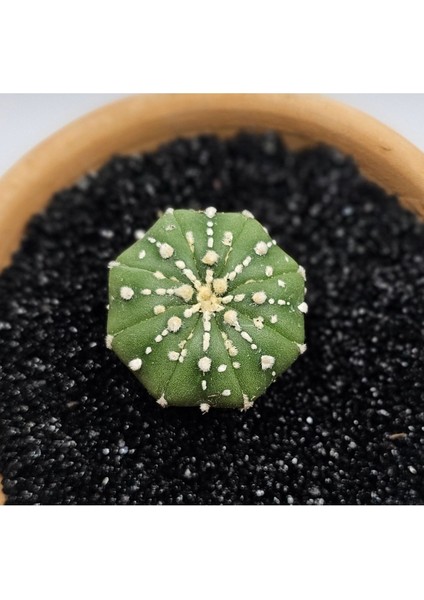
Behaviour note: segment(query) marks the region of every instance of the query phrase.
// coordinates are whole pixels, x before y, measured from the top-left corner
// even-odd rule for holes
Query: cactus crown
[[[304,350],[304,313],[308,310],[304,298],[304,269],[278,247],[258,221],[247,211],[240,213],[218,213],[211,207],[201,211],[168,209],[146,234],[110,264],[109,291],[109,308],[106,343],[135,374],[161,406],[199,406],[203,412],[215,407],[249,408],[253,402]]]

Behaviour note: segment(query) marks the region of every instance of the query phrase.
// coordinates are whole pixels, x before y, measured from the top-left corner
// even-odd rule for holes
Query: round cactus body
[[[304,350],[305,276],[304,270],[271,239],[265,229],[246,210],[242,213],[218,213],[211,207],[203,211],[170,209],[135,243],[110,264],[109,291],[109,308],[106,343],[131,370],[161,406],[198,406],[205,412],[211,407],[249,408],[253,403],[281,373],[285,371]]]

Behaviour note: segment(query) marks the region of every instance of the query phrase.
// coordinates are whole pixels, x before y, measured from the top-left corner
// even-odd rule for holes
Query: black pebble
[[[10,504],[264,503],[351,504],[423,504],[424,392],[424,225],[380,189],[363,179],[352,161],[331,149],[317,148],[295,154],[287,151],[275,135],[241,135],[224,142],[212,137],[175,141],[156,152],[142,157],[119,157],[75,186],[56,195],[46,212],[31,220],[23,246],[0,279],[0,469]],[[249,412],[211,410],[206,416],[196,409],[161,409],[105,345],[108,263],[134,241],[134,230],[147,229],[167,206],[201,209],[211,204],[221,211],[251,210],[277,240],[308,272],[307,351]]]

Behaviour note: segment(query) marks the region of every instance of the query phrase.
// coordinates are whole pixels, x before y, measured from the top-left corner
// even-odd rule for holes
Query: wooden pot
[[[86,173],[101,166],[114,154],[124,154],[155,149],[161,144],[179,136],[190,136],[201,133],[211,133],[227,136],[241,129],[259,132],[277,130],[289,146],[294,148],[321,143],[329,144],[354,157],[364,175],[378,184],[391,194],[395,194],[407,208],[424,218],[424,154],[400,135],[371,117],[355,109],[318,95],[266,94],[227,94],[187,95],[171,94],[167,95],[135,95],[108,105],[81,118],[62,129],[28,153],[0,179],[0,270],[10,262],[13,252],[18,248],[28,219],[47,204],[53,193],[73,183]]]

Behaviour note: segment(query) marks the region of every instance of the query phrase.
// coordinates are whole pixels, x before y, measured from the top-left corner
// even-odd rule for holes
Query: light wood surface
[[[25,226],[31,216],[44,208],[54,192],[72,184],[85,173],[102,165],[114,154],[150,150],[179,136],[189,136],[201,133],[213,133],[223,136],[229,135],[241,129],[256,131],[276,130],[292,148],[323,142],[353,156],[364,175],[398,197],[405,206],[424,217],[424,154],[400,135],[371,117],[355,109],[317,95],[266,95],[260,94],[172,95],[136,95],[106,106],[66,126],[27,154],[0,179],[0,272],[10,261],[13,253],[19,246]],[[5,500],[0,489],[0,503]]]
[[[5,504],[6,500],[6,498],[3,492],[2,485],[2,478],[0,475],[0,505],[1,505]]]

